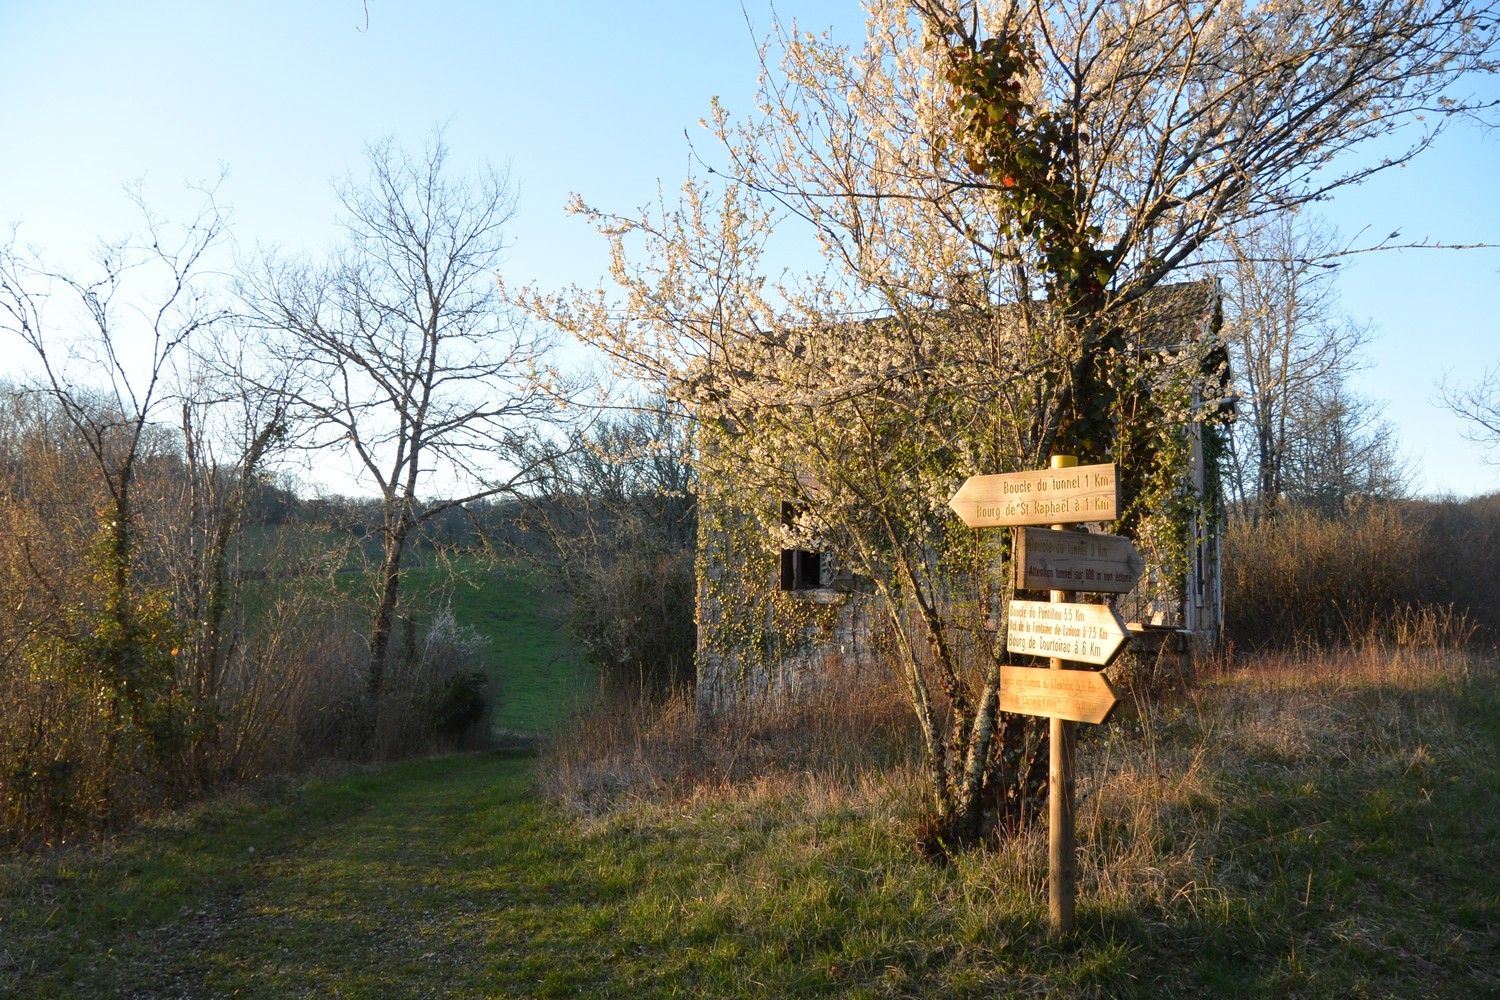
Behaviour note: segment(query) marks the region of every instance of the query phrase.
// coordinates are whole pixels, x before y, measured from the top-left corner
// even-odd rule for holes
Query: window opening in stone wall
[[[793,548],[781,549],[779,590],[794,591],[818,589],[822,586],[822,553],[818,551]],[[801,512],[799,505],[788,501],[781,501],[781,523],[784,528],[793,529]]]

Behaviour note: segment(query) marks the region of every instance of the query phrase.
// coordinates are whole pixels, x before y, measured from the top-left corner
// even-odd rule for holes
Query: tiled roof
[[[1149,352],[1174,352],[1217,331],[1221,297],[1217,279],[1207,279],[1158,285],[1135,300],[1115,308],[1110,317],[1112,326],[1124,329],[1130,349]],[[745,359],[735,364],[769,364],[772,370],[785,361],[803,357],[813,342],[833,343],[857,335],[860,330],[882,326],[897,320],[890,315],[849,320],[826,316],[824,324],[814,329],[803,327],[741,335],[737,342],[742,346],[755,345],[772,354],[760,354],[756,360]],[[1017,306],[1010,305],[967,314],[999,332],[1018,314]],[[934,310],[928,313],[910,313],[936,325],[959,322],[959,310]],[[688,364],[689,380],[700,385],[707,372],[707,358],[699,357]],[[1030,317],[1034,323],[1051,311],[1044,303],[1035,303]],[[739,369],[736,374],[749,375],[749,369]],[[778,360],[775,352],[786,352]],[[751,357],[759,353],[752,348]]]
[[[1175,349],[1216,329],[1220,304],[1219,284],[1215,278],[1207,279],[1158,285],[1131,302],[1114,307],[1110,315],[1112,324],[1138,336],[1139,340],[1132,338],[1133,346],[1158,350]],[[844,329],[853,332],[870,323],[879,324],[890,322],[890,317],[881,316],[849,322],[833,319],[824,330]],[[1017,305],[1011,304],[984,311],[983,315],[1003,321],[1016,314]],[[955,321],[961,313],[957,311],[934,310],[928,315],[939,321]],[[1034,303],[1031,316],[1034,322],[1050,313],[1052,308],[1044,303]]]
[[[1120,315],[1122,325],[1140,337],[1138,345],[1147,348],[1168,349],[1180,346],[1186,341],[1196,341],[1204,334],[1213,331],[1217,324],[1220,298],[1217,280],[1211,279],[1160,285],[1140,298],[1121,308]]]

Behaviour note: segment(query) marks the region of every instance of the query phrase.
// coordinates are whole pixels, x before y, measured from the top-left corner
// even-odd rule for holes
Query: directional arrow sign
[[[1103,673],[1089,670],[1055,670],[1014,666],[1001,666],[1000,711],[1034,715],[1071,721],[1099,724],[1105,721],[1118,701],[1118,692]]]
[[[1010,652],[1052,657],[1098,665],[1107,665],[1123,646],[1127,633],[1124,623],[1115,610],[1107,605],[1079,604],[1013,600],[1009,602],[1007,648]]]
[[[949,501],[949,506],[971,527],[1054,524],[1112,520],[1116,517],[1116,466],[1104,464],[970,477]]]
[[[1015,559],[1016,587],[1025,590],[1036,589],[1106,593],[1125,593],[1131,590],[1144,571],[1145,563],[1130,539],[1113,535],[1024,527],[1017,531]]]

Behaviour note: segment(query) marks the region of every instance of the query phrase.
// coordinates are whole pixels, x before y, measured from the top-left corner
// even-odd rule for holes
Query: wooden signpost
[[[1144,563],[1129,539],[1065,530],[1067,524],[1116,518],[1116,467],[1112,464],[1077,466],[1075,458],[1055,455],[1048,470],[970,477],[950,499],[949,506],[971,527],[1017,526],[1016,582],[1019,589],[1049,589],[1051,602],[1011,600],[1008,613],[1007,650],[1050,657],[1050,669],[1001,666],[1000,709],[1049,717],[1049,907],[1053,933],[1060,936],[1072,930],[1076,884],[1074,743],[1076,722],[1103,723],[1119,696],[1102,672],[1066,669],[1065,660],[1104,666],[1118,653],[1126,637],[1125,625],[1112,606],[1073,604],[1074,591],[1126,593],[1143,572]],[[1031,531],[1032,525],[1051,525],[1051,531]]]
[[[1016,532],[1014,558],[1016,588],[1024,590],[1049,590],[1060,589],[1101,593],[1128,593],[1144,573],[1145,563],[1130,539],[1113,535],[1073,531],[1023,527]]]

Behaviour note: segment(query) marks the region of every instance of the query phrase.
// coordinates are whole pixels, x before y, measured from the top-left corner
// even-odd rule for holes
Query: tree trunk
[[[405,515],[399,515],[400,519],[394,528],[386,533],[385,553],[381,572],[380,595],[372,621],[370,645],[370,659],[367,672],[368,691],[377,700],[383,688],[396,609],[399,601],[403,557],[411,526]]]

